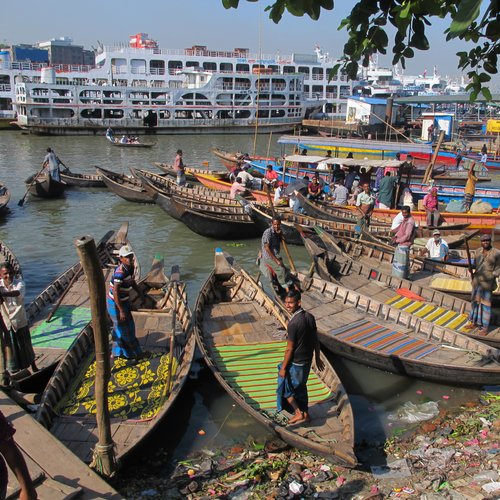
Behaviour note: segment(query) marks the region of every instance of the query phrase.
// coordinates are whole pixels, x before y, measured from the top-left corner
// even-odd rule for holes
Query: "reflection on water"
[[[209,150],[213,147],[253,153],[253,136],[159,136],[155,147],[148,149],[129,149],[112,147],[104,137],[34,137],[15,132],[0,132],[0,179],[12,192],[11,210],[0,223],[0,238],[10,246],[21,262],[28,288],[28,300],[32,298],[60,273],[76,261],[77,255],[72,241],[88,234],[99,240],[108,230],[118,228],[123,221],[129,221],[129,236],[145,273],[155,253],[163,255],[167,270],[174,264],[180,265],[182,278],[186,281],[191,305],[201,284],[212,268],[214,250],[218,245],[233,255],[252,274],[256,274],[255,259],[260,243],[258,239],[220,243],[194,234],[181,223],[170,218],[156,206],[129,203],[102,189],[68,191],[62,200],[36,200],[29,197],[23,207],[18,207],[17,202],[25,192],[24,180],[39,169],[47,147],[52,147],[65,164],[75,172],[92,172],[95,165],[125,173],[130,166],[155,171],[152,161],[172,162],[178,148],[183,149],[186,165],[200,165],[207,160],[212,168],[223,168]],[[266,431],[243,412],[223,391],[205,368],[188,386],[175,410],[177,417],[172,423],[158,431],[160,437],[153,442],[164,446],[178,457],[191,451],[253,436],[258,440],[264,439]],[[476,397],[478,392],[417,381],[385,373],[332,357],[332,361],[349,391],[355,410],[357,440],[377,440],[391,434],[398,425],[389,423],[387,416],[406,401],[421,402],[430,399],[438,401],[442,408],[455,407],[464,401]],[[304,248],[292,247],[291,251],[298,268],[309,268],[309,261]],[[257,152],[267,154],[268,136],[258,136]],[[280,149],[273,138],[270,149],[271,155],[279,155]],[[197,434],[202,428],[206,435]]]

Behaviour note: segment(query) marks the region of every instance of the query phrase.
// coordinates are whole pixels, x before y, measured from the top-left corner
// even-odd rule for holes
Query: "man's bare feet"
[[[465,325],[464,325],[463,329],[466,330],[471,330],[475,328],[476,328],[477,325],[473,324],[475,323],[469,322]]]
[[[478,335],[485,336],[488,334],[488,329],[486,328],[480,328],[477,332]]]

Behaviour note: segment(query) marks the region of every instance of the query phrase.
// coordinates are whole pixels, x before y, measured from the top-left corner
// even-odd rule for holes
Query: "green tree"
[[[500,23],[500,0],[359,0],[353,8],[349,16],[341,21],[339,28],[347,30],[348,39],[344,46],[344,54],[341,64],[333,70],[341,69],[352,79],[356,79],[360,63],[367,67],[370,56],[377,53],[386,54],[388,47],[392,45],[393,65],[400,62],[404,68],[407,59],[411,59],[417,50],[429,50],[429,43],[425,31],[432,18],[450,18],[450,23],[446,31],[446,40],[457,39],[474,43],[473,49],[458,52],[458,67],[466,71],[471,83],[466,88],[471,91],[471,100],[475,100],[481,91],[486,99],[491,99],[491,93],[486,85],[491,79],[491,75],[497,73],[497,61],[499,49]],[[334,10],[334,0],[275,0],[265,10],[269,12],[269,16],[276,24],[280,21],[286,11],[295,16],[307,16],[316,21],[323,10],[328,11]],[[240,0],[221,0],[225,8],[237,8]],[[394,30],[394,37],[391,44],[386,29],[390,24]]]

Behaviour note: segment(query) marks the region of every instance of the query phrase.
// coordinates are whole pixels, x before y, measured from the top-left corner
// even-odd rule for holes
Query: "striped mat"
[[[440,274],[431,280],[430,287],[434,289],[439,290],[454,292],[471,294],[472,291],[471,280],[467,278],[460,279]],[[500,294],[500,284],[494,292],[495,296]]]
[[[415,300],[403,296],[398,294],[386,301],[386,304],[414,315],[420,318],[440,326],[448,328],[458,332],[467,332],[464,327],[468,322],[468,315],[464,313],[460,313],[428,302]]]
[[[286,342],[276,342],[241,345],[233,345],[215,346],[212,353],[215,362],[222,375],[232,388],[244,397],[245,401],[258,411],[276,409],[276,394],[278,370],[277,365],[283,360]],[[332,391],[311,371],[307,385],[310,403],[325,401],[332,397]]]
[[[410,337],[409,335],[375,323],[365,319],[362,319],[339,328],[332,330],[328,332],[343,342],[354,344],[369,350],[378,352],[382,354],[417,360],[423,358],[439,348],[434,344]]]

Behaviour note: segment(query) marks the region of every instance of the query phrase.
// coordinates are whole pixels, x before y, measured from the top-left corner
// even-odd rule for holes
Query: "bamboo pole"
[[[104,476],[108,477],[112,476],[118,467],[115,456],[114,445],[111,436],[110,419],[108,405],[108,384],[110,377],[110,358],[109,347],[108,318],[106,308],[106,292],[103,274],[94,240],[89,236],[85,236],[74,242],[89,286],[90,304],[95,345],[96,363],[95,389],[96,401],[96,418],[98,430],[98,442],[95,447],[91,467]]]
[[[423,184],[424,184],[428,183],[438,155],[445,136],[445,131],[441,130],[431,161],[426,169],[423,180]]]

